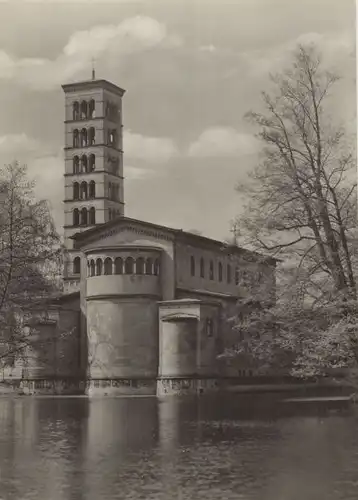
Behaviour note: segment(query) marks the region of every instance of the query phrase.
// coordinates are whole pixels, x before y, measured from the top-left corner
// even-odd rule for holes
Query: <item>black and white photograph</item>
[[[358,500],[358,272],[356,3],[351,0],[0,0],[0,500]]]

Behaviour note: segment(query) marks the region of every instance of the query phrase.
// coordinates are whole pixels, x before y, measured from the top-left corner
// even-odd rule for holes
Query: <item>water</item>
[[[232,399],[231,404],[221,401],[191,401],[172,398],[160,403],[154,398],[103,399],[89,400],[82,398],[28,398],[12,399],[0,398],[0,500],[92,500],[133,499],[160,500],[184,499],[301,500],[356,500],[358,496],[358,417],[348,414],[331,414],[313,409],[300,415],[292,413],[274,401],[256,396]]]

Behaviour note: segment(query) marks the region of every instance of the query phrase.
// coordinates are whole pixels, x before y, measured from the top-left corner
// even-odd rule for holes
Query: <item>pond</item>
[[[115,398],[88,400],[84,398],[0,398],[0,500],[97,500],[128,499],[164,500],[231,499],[254,500],[356,500],[358,496],[358,417],[351,413],[333,413],[312,408],[300,413],[267,396],[231,396],[230,400],[205,398],[200,400],[181,399],[173,397],[160,401],[155,398]]]

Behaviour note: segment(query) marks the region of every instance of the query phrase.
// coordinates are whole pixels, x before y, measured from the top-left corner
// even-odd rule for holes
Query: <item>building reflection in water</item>
[[[171,397],[159,401],[155,398],[117,398],[93,399],[92,398],[30,398],[12,399],[0,398],[0,497],[9,500],[86,500],[129,498],[145,498],[151,500],[174,500],[182,496],[186,498],[250,498],[254,500],[301,499],[356,499],[356,472],[358,465],[358,441],[357,422],[355,418],[336,417],[298,416],[277,418],[272,410],[265,412],[257,402],[242,397],[229,407],[227,402]],[[345,492],[339,496],[334,491]]]

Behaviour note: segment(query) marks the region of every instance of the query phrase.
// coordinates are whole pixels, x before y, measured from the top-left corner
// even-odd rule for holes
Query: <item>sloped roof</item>
[[[102,224],[99,224],[94,227],[84,231],[76,233],[70,237],[81,247],[90,237],[91,239],[96,235],[100,235],[103,231],[125,224],[135,224],[149,228],[159,230],[172,235],[174,239],[181,241],[187,241],[193,244],[199,246],[203,245],[208,246],[215,247],[219,250],[239,254],[243,256],[253,256],[262,259],[266,259],[268,262],[275,263],[280,261],[272,257],[261,254],[233,245],[214,239],[179,229],[177,229],[137,219],[122,216]]]

